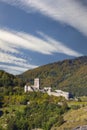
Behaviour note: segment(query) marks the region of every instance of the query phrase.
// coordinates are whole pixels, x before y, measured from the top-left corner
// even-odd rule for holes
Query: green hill
[[[13,77],[13,75],[6,72],[2,70],[0,70],[0,87],[5,86],[9,86],[13,85],[13,81],[15,77],[14,75]]]
[[[31,82],[29,83],[33,84],[33,79],[37,77],[40,78],[40,84],[41,88],[43,87],[47,87],[51,86],[53,89],[57,88],[55,89],[60,89],[71,92],[73,94],[78,96],[87,95],[87,56],[82,56],[84,57],[81,57],[74,59],[61,61],[57,62],[42,66],[32,70],[29,70],[18,76],[19,77],[26,83],[27,82]]]
[[[20,86],[22,83],[21,79],[20,79],[17,77],[2,70],[0,70],[0,87],[9,87],[10,86],[11,87],[16,86]]]

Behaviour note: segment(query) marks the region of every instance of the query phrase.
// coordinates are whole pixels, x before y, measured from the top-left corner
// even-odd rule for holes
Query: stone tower
[[[39,78],[35,78],[34,81],[34,87],[38,89],[39,89]]]
[[[28,90],[28,86],[26,84],[24,87],[24,92],[27,92]]]

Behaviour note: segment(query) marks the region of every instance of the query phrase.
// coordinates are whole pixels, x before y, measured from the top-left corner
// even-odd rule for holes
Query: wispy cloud
[[[16,57],[16,56],[11,54],[11,53],[0,52],[0,64],[1,62],[0,67],[1,69],[5,70],[10,73],[16,74],[23,73],[21,72],[25,71],[29,69],[35,68],[38,66],[30,64],[29,65],[29,61],[27,61],[27,60],[20,57]]]
[[[83,34],[87,36],[87,8],[81,4],[79,0],[78,1],[74,0],[54,0],[56,1],[52,0],[0,0],[8,3],[19,7],[27,12],[30,12],[30,8],[31,8],[35,11],[38,11],[44,15],[48,16],[53,19],[59,21],[63,23],[65,23],[75,28],[79,31],[83,33]]]
[[[12,51],[11,49],[13,49],[13,54],[14,53],[20,53],[15,49],[22,48],[27,49],[32,51],[40,53],[50,55],[48,54],[59,53],[63,53],[67,55],[74,56],[80,56],[80,54],[69,48],[62,43],[53,39],[45,34],[41,32],[37,33],[41,36],[43,37],[41,38],[37,37],[23,32],[18,32],[11,30],[0,29],[0,35],[1,45],[0,48],[3,49],[5,52],[8,46],[8,51]],[[3,48],[1,48],[2,47],[3,45]]]
[[[4,64],[8,64],[8,63],[12,65],[13,63],[13,68],[12,72],[15,71],[17,72],[15,73],[19,73],[22,69],[23,67],[23,71],[24,70],[37,67],[36,65],[32,65],[28,59],[23,57],[22,54],[21,49],[25,49],[26,51],[26,49],[31,51],[40,53],[44,55],[51,55],[55,53],[61,53],[71,56],[79,56],[83,55],[73,50],[66,46],[62,43],[57,41],[54,39],[53,39],[45,34],[41,32],[38,32],[38,35],[40,35],[40,37],[38,37],[22,32],[18,32],[13,30],[5,29],[0,29],[0,61],[2,64],[6,63]],[[6,69],[6,65],[5,66],[1,66]],[[8,65],[7,65],[7,71],[9,67]],[[19,54],[19,58],[18,56]],[[12,70],[12,67],[11,68]]]
[[[70,48],[66,46],[62,43],[58,41],[57,41],[50,37],[41,32],[38,32],[44,39],[45,40],[49,43],[52,44],[55,49],[55,51],[53,52],[58,53],[62,53],[70,56],[74,56],[77,57],[83,55],[77,52],[72,49],[70,49]]]
[[[28,70],[30,68],[28,67],[17,66],[11,65],[7,65],[3,64],[2,66],[0,63],[0,68],[3,70],[7,71],[9,73],[15,74],[19,74],[24,72]],[[35,66],[34,67],[35,69]]]
[[[53,52],[58,51],[55,49],[57,48],[52,45],[54,44],[49,44],[51,43],[45,41],[41,39],[25,33],[23,32],[18,32],[10,30],[0,30],[0,38],[3,43],[4,41],[4,45],[5,43],[9,43],[9,45],[14,47],[15,48],[22,48],[29,49],[29,50],[38,52],[44,54],[51,54]],[[15,53],[15,50],[14,51]]]

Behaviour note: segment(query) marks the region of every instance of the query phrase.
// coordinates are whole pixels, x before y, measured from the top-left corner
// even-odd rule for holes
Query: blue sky
[[[87,55],[87,0],[55,0],[57,1],[51,0],[0,0],[0,69],[2,69],[10,73],[15,74],[19,74],[27,70],[32,69],[39,66],[61,60],[77,57]]]

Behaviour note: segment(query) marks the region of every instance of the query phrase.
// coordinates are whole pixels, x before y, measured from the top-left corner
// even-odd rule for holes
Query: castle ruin
[[[68,100],[70,96],[70,93],[69,92],[65,92],[61,90],[56,90],[53,92],[51,88],[52,87],[45,87],[42,89],[40,89],[39,80],[39,78],[35,78],[34,81],[34,85],[29,86],[31,85],[25,85],[24,87],[24,91],[25,93],[28,92],[38,91],[46,93],[51,96],[51,95],[59,97],[59,96],[66,97],[64,98]]]

